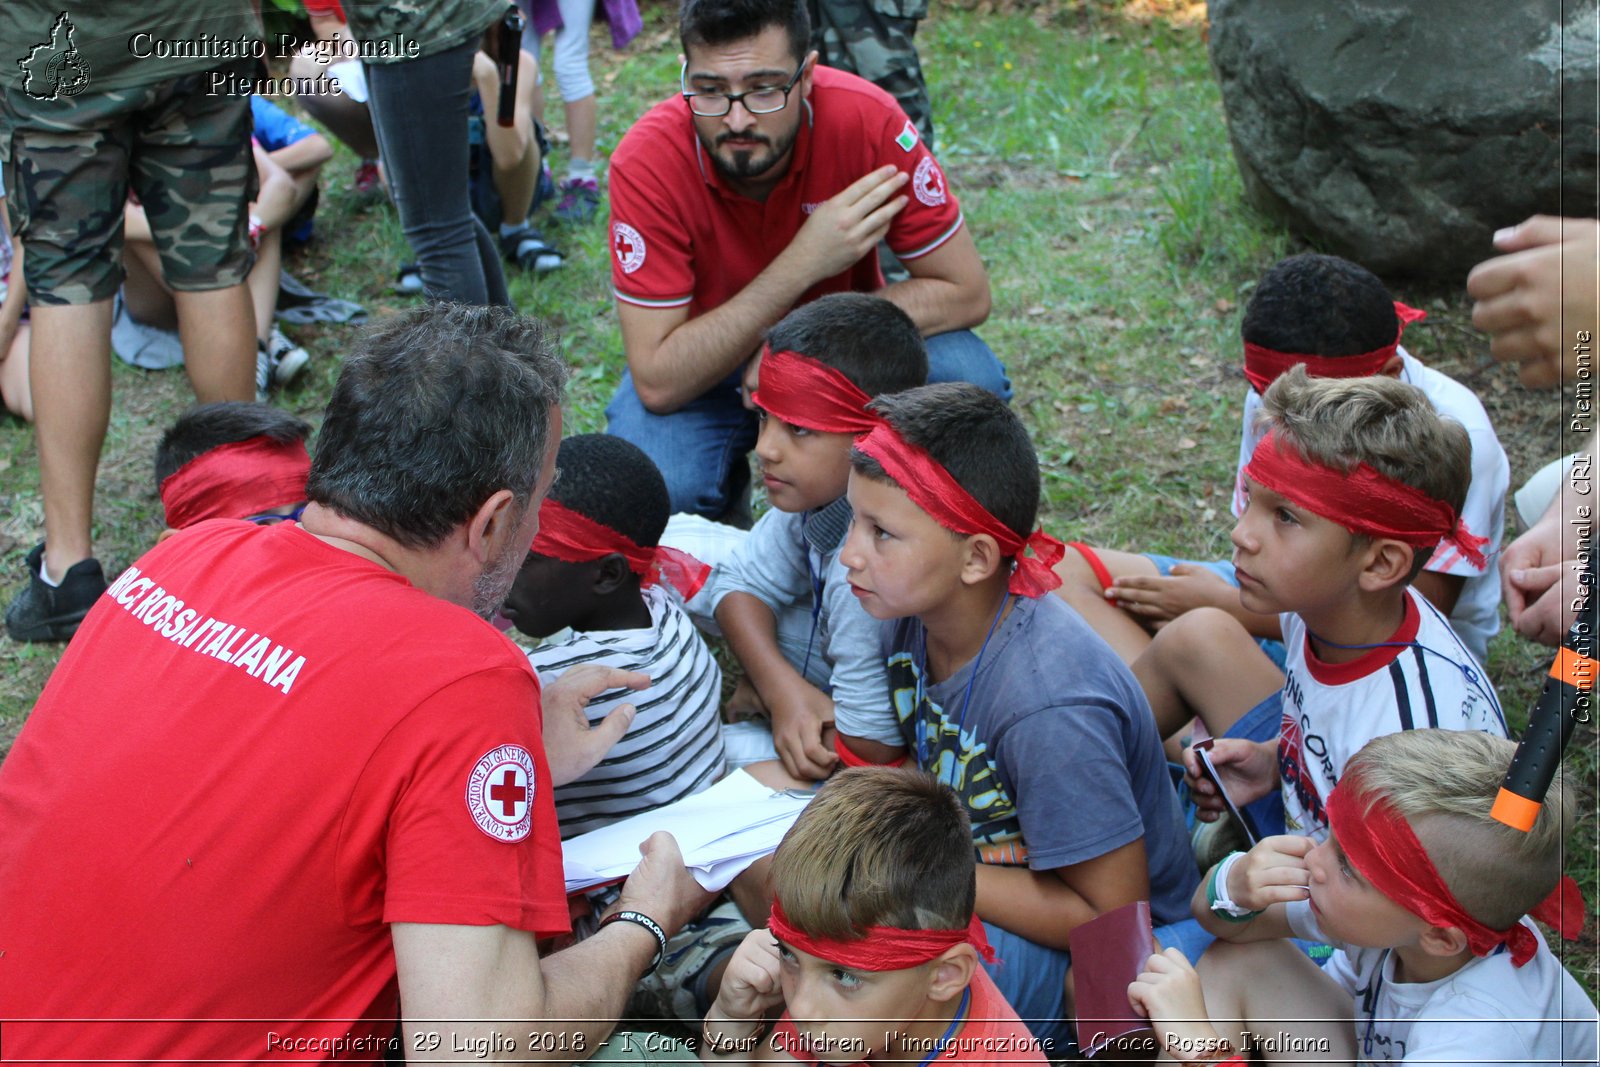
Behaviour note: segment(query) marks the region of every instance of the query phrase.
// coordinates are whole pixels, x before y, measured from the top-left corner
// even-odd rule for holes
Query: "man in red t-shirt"
[[[540,325],[501,308],[427,307],[375,327],[345,366],[321,429],[302,524],[206,520],[169,537],[123,573],[92,608],[0,770],[0,990],[8,1060],[231,1060],[381,1057],[395,1052],[395,1016],[405,1007],[404,1053],[551,1053],[582,1060],[605,1036],[653,954],[703,901],[669,836],[652,837],[621,898],[627,916],[575,947],[541,961],[534,940],[569,927],[552,789],[593,766],[632,719],[626,710],[589,731],[582,707],[599,689],[644,684],[643,676],[605,670],[543,694],[525,656],[483,619],[500,604],[537,530],[539,503],[553,478],[565,368]],[[458,1021],[532,1019],[531,1026]]]
[[[991,305],[988,278],[945,176],[892,96],[855,75],[816,66],[805,0],[685,0],[679,16],[685,61],[680,94],[658,105],[636,123],[613,154],[610,173],[613,285],[629,368],[607,412],[610,431],[637,444],[654,459],[666,478],[674,510],[721,516],[740,488],[729,480],[755,442],[756,423],[739,399],[740,370],[759,350],[763,333],[794,307],[829,292],[875,292],[903,307],[928,339],[929,381],[968,380],[1010,397],[1003,366],[970,329],[986,319]],[[884,240],[909,271],[909,279],[886,286],[874,249]]]

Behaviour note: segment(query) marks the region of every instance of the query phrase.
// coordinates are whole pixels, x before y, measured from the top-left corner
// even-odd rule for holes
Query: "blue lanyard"
[[[927,732],[927,716],[921,712],[926,701],[927,651],[926,628],[919,623],[919,644],[913,710],[917,717],[917,740],[918,762],[921,769],[930,772]],[[958,740],[965,722],[974,686],[986,650],[1012,594],[1007,593],[1002,599],[999,607],[988,629],[978,654],[973,663],[969,680],[966,686],[959,716],[955,724]],[[950,786],[955,787],[955,774],[952,770]]]
[[[926,1067],[939,1057],[964,1022],[969,1008],[971,989],[969,985],[963,992],[957,1012],[946,1031],[939,1039],[932,1051],[919,1063],[918,1067]]]

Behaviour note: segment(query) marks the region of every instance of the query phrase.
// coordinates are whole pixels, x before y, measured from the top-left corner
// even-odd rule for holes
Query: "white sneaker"
[[[267,344],[267,348],[273,383],[281,387],[290,383],[309,362],[309,355],[306,350],[288,339],[275,327],[271,331]]]

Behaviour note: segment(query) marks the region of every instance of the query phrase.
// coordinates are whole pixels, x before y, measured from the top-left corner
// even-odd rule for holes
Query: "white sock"
[[[513,223],[506,223],[502,222],[499,227],[499,234],[501,238],[505,238],[521,230],[523,224]]]
[[[43,582],[52,588],[59,588],[61,584],[59,580],[52,579],[48,571],[47,563],[41,555],[40,576]]]
[[[595,180],[596,176],[594,160],[574,158],[569,159],[566,175],[566,180],[570,181],[580,179]]]

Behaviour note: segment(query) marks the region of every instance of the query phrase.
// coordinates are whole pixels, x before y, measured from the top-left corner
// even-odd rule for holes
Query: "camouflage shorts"
[[[927,0],[809,0],[812,19],[812,47],[819,51],[822,64],[855,73],[891,93],[915,124],[925,144],[934,147],[929,96],[914,41],[918,21],[928,16]]]
[[[30,300],[42,305],[84,304],[112,298],[122,281],[123,208],[131,189],[145,208],[168,284],[177,290],[202,292],[242,283],[255,259],[248,240],[248,205],[257,193],[257,180],[251,145],[252,122],[248,96],[205,94],[210,73],[197,73],[150,85],[81,95],[62,101],[37,101],[12,88],[0,94],[0,155],[14,230],[24,243]],[[248,81],[253,61],[247,61],[241,76]]]

